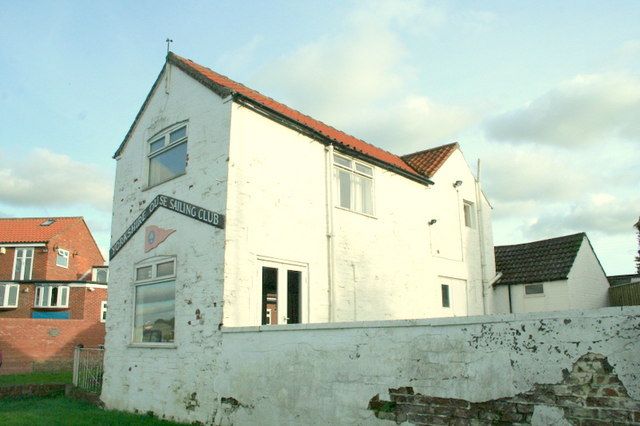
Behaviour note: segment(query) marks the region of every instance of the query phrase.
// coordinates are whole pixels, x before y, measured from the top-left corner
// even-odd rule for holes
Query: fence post
[[[76,346],[74,350],[73,372],[73,384],[76,388],[78,385],[79,374],[80,354],[81,348],[77,346]]]

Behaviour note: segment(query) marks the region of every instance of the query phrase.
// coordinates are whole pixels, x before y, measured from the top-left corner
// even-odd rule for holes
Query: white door
[[[307,322],[308,314],[304,306],[307,292],[307,265],[283,263],[272,261],[259,261],[259,282],[261,286],[261,301],[260,305],[261,313],[261,325],[289,324]]]

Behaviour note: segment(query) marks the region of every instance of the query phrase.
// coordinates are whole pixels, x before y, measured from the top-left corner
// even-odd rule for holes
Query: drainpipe
[[[508,284],[508,293],[509,309],[509,313],[511,314],[513,313],[512,306],[512,301],[511,288],[511,284]]]
[[[328,318],[329,322],[335,322],[335,306],[334,302],[335,296],[334,287],[334,256],[333,233],[333,194],[332,190],[333,152],[333,146],[329,145],[325,147],[325,159],[326,213],[326,226],[327,248],[327,269],[328,285],[327,289],[328,303]]]
[[[486,296],[485,292],[486,288],[486,257],[484,241],[484,226],[482,206],[482,194],[480,186],[480,158],[477,161],[477,176],[475,180],[476,201],[478,237],[479,244],[481,265],[482,302],[483,315],[486,315]]]

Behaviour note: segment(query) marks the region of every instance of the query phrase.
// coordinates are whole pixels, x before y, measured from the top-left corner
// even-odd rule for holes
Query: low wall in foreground
[[[155,364],[152,371],[142,371],[139,360],[122,366],[120,375],[135,373],[135,383],[117,375],[110,378],[102,396],[108,407],[142,411],[153,410],[156,415],[220,425],[341,424],[392,424],[405,421],[417,424],[487,424],[498,421],[545,424],[562,424],[563,418],[574,424],[587,423],[596,419],[626,423],[639,422],[640,416],[640,307],[624,307],[593,310],[424,320],[234,328],[224,328],[210,336],[220,351],[210,369],[190,378]],[[157,405],[153,380],[159,380],[158,370],[163,371],[162,380],[191,383],[167,389],[162,405]],[[179,340],[175,349],[148,349],[167,363],[181,352]]]

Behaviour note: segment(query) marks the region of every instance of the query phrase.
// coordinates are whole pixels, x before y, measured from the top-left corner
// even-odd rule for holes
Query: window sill
[[[126,347],[130,348],[134,348],[155,349],[176,349],[177,347],[178,346],[174,343],[131,343]]]
[[[38,310],[62,310],[69,309],[69,306],[52,306],[54,307],[48,306],[34,306],[33,309]]]
[[[167,180],[151,185],[149,185],[141,189],[143,192],[154,188],[159,186],[176,179],[186,175],[186,171],[173,177]]]
[[[5,310],[16,309],[18,308],[17,304],[16,306],[0,306],[0,310]]]
[[[334,206],[336,209],[356,214],[373,219],[378,219],[376,216],[364,213],[349,209],[339,206]]]

